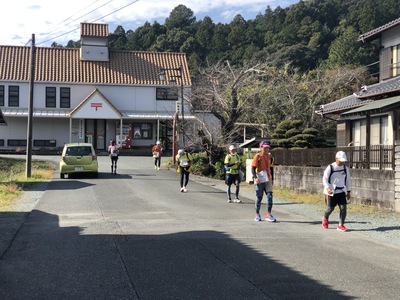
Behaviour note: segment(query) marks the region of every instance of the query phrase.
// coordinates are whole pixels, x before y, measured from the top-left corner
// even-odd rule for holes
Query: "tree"
[[[123,27],[121,26],[117,26],[117,27],[113,33],[109,35],[109,42],[110,48],[112,48],[114,50],[124,50],[126,49],[127,39],[125,31]]]
[[[181,4],[180,4],[172,10],[168,18],[166,18],[165,23],[167,30],[171,30],[175,28],[184,29],[191,26],[195,24],[196,18],[192,10]]]
[[[278,124],[275,131],[272,136],[273,138],[271,141],[272,144],[288,149],[291,148],[311,148],[327,146],[325,140],[320,135],[318,130],[314,128],[304,128],[304,123],[300,120],[285,120]]]
[[[232,68],[229,62],[225,61],[211,66],[207,68],[199,69],[197,78],[193,85],[190,104],[192,108],[192,112],[203,126],[201,131],[203,139],[205,135],[208,140],[208,144],[206,148],[210,149],[209,153],[211,160],[214,155],[219,152],[221,148],[226,149],[226,145],[234,141],[236,136],[238,136],[240,128],[237,123],[246,118],[249,108],[257,97],[253,97],[252,88],[253,77],[257,75],[256,67],[237,69]],[[219,126],[217,129],[215,124],[207,127],[205,120],[207,114],[212,114],[219,122]]]

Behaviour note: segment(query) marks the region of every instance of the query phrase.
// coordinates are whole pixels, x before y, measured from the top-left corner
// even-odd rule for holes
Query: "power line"
[[[132,2],[114,11],[99,18],[92,21],[93,22],[95,22],[114,13],[119,11],[139,1],[140,0],[136,0]]]
[[[96,8],[85,14],[80,16],[77,18],[66,23],[67,24],[63,24],[62,23],[62,27],[67,27],[67,25],[68,25],[91,13],[115,0],[109,0],[109,1]],[[79,27],[75,27],[71,30],[60,34],[55,37],[49,38],[50,39],[43,41],[45,42],[36,43],[39,44],[39,45],[58,38],[62,36],[72,32],[78,29],[79,29]],[[97,0],[91,4],[78,12],[72,15],[63,21],[58,24],[60,24],[76,15],[81,12],[95,3],[99,1],[100,0]],[[58,26],[58,27],[45,34],[40,34],[45,36],[52,32],[54,32],[57,28],[61,27],[61,26]],[[61,31],[60,29],[59,32]]]
[[[123,9],[139,1],[140,0],[135,0],[105,15],[103,15],[91,21],[92,22],[94,22],[102,19]],[[36,44],[38,45],[43,44],[56,39],[63,36],[75,31],[79,29],[80,27],[81,26],[76,26],[76,27],[70,30],[59,35],[46,40],[39,43]],[[91,11],[68,23],[69,24],[95,11],[109,3],[113,1],[114,0],[111,0]]]
[[[66,22],[79,13],[84,11],[91,6],[101,0],[96,0],[84,8],[70,16],[62,21],[56,25],[55,25],[54,29],[51,30],[45,33],[41,34],[42,35],[48,35],[53,32],[57,30],[59,27],[67,25],[76,20],[73,20],[67,23],[64,22]]]

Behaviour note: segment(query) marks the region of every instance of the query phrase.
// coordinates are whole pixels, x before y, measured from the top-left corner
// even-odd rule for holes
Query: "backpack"
[[[345,173],[345,178],[344,182],[346,185],[347,179],[347,172],[346,165],[344,165],[344,169],[342,170],[338,170],[334,171],[333,168],[332,164],[330,164],[330,174],[328,179],[328,183],[331,183],[331,177],[333,173],[338,172],[344,171]]]
[[[116,146],[112,146],[110,152],[111,156],[118,156],[118,148],[117,150]]]

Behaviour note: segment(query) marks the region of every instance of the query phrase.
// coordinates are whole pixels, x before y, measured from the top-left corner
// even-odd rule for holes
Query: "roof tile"
[[[63,48],[37,47],[36,52],[35,75],[35,81],[46,82],[87,83],[118,84],[141,85],[165,85],[169,83],[160,80],[159,75],[161,69],[170,69],[182,67],[183,76],[183,85],[187,86],[191,85],[191,81],[185,53],[161,52],[127,51],[109,51],[109,61],[80,61],[80,49],[76,48]],[[30,72],[30,57],[31,47],[15,46],[0,46],[0,80],[19,81],[28,81]],[[169,79],[172,74],[179,75],[179,71],[167,71]],[[181,84],[180,78],[177,78],[177,84]]]

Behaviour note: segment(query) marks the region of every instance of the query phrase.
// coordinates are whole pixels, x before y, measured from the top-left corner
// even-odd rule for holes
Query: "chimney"
[[[86,23],[81,23],[81,46],[80,57],[82,61],[109,61],[108,36],[109,35],[108,28],[108,24]]]

